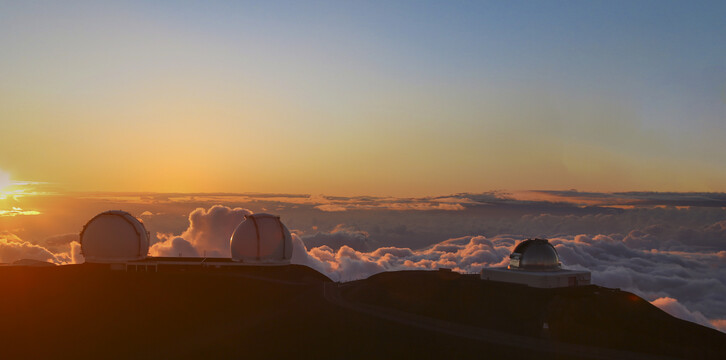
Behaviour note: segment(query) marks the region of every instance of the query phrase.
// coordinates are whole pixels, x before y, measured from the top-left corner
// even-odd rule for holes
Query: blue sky
[[[4,130],[0,166],[15,178],[62,183],[69,188],[96,190],[202,191],[280,191],[419,195],[507,188],[579,189],[601,191],[635,190],[726,191],[722,140],[726,134],[726,7],[722,2],[615,1],[479,2],[215,2],[39,2],[2,2],[0,16],[0,75],[1,113]],[[130,139],[145,145],[109,152],[112,158],[135,158],[94,174],[78,171],[85,163],[104,161],[96,156],[105,146],[122,149]],[[131,171],[144,171],[156,177],[174,176],[176,184],[125,177]],[[19,155],[8,153],[27,143],[36,145]],[[238,172],[229,169],[227,163],[247,162]],[[530,173],[541,174],[540,180],[520,180]],[[184,170],[198,163],[197,176]],[[251,153],[261,160],[257,163],[242,155]]]

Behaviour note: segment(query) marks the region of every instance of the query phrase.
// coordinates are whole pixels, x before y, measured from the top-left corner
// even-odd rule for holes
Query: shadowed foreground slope
[[[493,330],[506,339],[499,343],[512,342],[575,356],[602,356],[606,358],[641,358],[645,356],[681,358],[706,358],[721,359],[726,352],[726,335],[718,331],[673,317],[632,293],[593,285],[558,289],[537,289],[521,285],[483,281],[476,275],[466,275],[450,272],[401,271],[377,274],[368,279],[341,285],[342,297],[350,303],[361,304],[368,307],[417,315],[423,318],[443,321],[440,325],[457,324],[465,329]],[[624,352],[605,352],[605,348]],[[566,346],[573,343],[580,346]]]
[[[287,356],[298,358],[371,358],[392,357],[447,358],[485,354],[493,358],[579,358],[571,352],[516,346],[517,342],[482,339],[436,328],[436,321],[463,329],[491,329],[508,339],[520,337],[548,342],[544,338],[646,353],[701,357],[725,352],[726,335],[673,318],[631,294],[592,287],[545,291],[483,282],[471,276],[433,272],[404,272],[380,274],[369,279],[338,286],[314,270],[301,266],[243,268],[233,272],[216,271],[163,273],[129,273],[81,265],[52,267],[0,267],[0,348],[4,358],[201,358],[276,358]],[[550,322],[550,333],[542,333],[541,325],[544,318]]]

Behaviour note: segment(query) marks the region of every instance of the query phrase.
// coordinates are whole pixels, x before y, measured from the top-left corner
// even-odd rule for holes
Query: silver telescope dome
[[[528,239],[519,243],[515,248],[510,256],[510,262],[509,269],[544,271],[549,270],[560,270],[561,264],[556,249],[545,239]]]

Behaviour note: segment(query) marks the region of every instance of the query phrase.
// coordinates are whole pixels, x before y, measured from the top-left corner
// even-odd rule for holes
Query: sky
[[[726,161],[722,155],[726,126],[726,7],[723,2],[615,1],[482,2],[372,1],[252,2],[188,1],[124,2],[84,1],[0,1],[0,168],[14,180],[50,183],[69,191],[314,193],[336,195],[429,196],[494,190],[671,191],[726,191]]]

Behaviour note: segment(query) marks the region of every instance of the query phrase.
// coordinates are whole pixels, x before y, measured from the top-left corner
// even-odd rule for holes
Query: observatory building
[[[234,261],[259,265],[289,264],[292,253],[292,240],[290,232],[281,221],[279,216],[261,213],[257,214],[246,215],[245,218],[238,226],[231,237],[230,242],[231,256]]]
[[[481,272],[481,279],[493,281],[523,284],[531,287],[544,288],[555,288],[590,284],[591,275],[589,271],[566,270],[562,268],[556,249],[546,239],[527,239],[517,245],[510,256],[510,263],[508,267],[496,268],[484,268]]]
[[[83,228],[80,234],[81,251],[87,263],[117,263],[145,259],[149,249],[149,235],[141,221],[126,212],[118,210],[113,210],[101,213],[92,218]]]
[[[281,221],[279,216],[267,214],[248,214],[237,227],[230,239],[230,257],[222,258],[192,257],[154,257],[148,256],[150,237],[142,222],[128,213],[120,210],[114,210],[101,213],[92,218],[83,228],[80,234],[81,250],[86,263],[104,265],[113,270],[138,271],[189,271],[209,269],[231,270],[249,265],[289,265],[293,250],[291,233]]]

